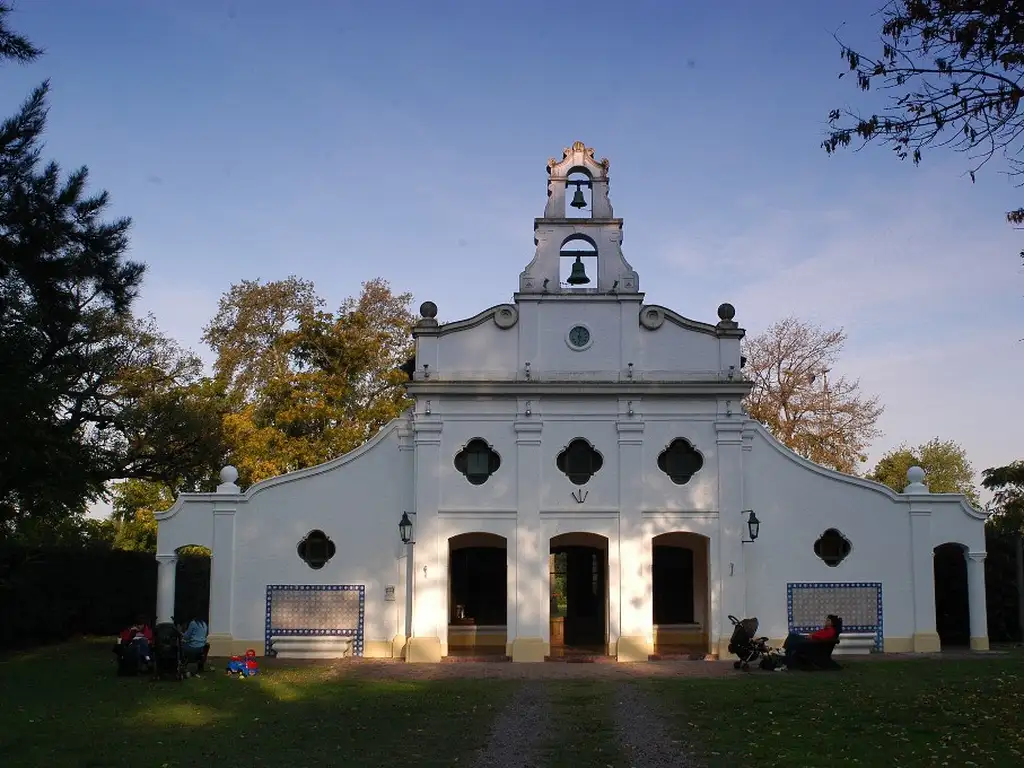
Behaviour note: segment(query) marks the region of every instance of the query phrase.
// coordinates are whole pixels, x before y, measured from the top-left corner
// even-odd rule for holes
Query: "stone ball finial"
[[[236,468],[231,465],[226,465],[220,472],[220,478],[221,484],[233,484],[237,481],[239,474]]]
[[[908,484],[923,484],[926,474],[922,468],[918,466],[912,466],[907,471],[907,478]]]
[[[430,319],[435,319],[438,311],[437,305],[433,302],[429,301],[424,301],[420,307],[420,314],[423,318]]]
[[[735,307],[729,303],[724,303],[719,306],[717,312],[720,320],[726,322],[730,322],[734,319],[736,312]]]

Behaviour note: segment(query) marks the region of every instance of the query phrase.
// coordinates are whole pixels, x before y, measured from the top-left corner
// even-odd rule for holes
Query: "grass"
[[[116,677],[108,643],[78,643],[39,650],[0,661],[0,761],[3,765],[93,768],[104,766],[206,766],[313,765],[380,766],[400,763],[426,767],[468,763],[472,753],[486,743],[491,724],[510,691],[501,681],[452,680],[441,682],[337,679],[329,664],[282,669],[244,681],[216,672],[182,682]]]
[[[880,767],[1017,766],[1024,764],[1024,653],[1007,656],[958,660],[856,661],[837,672],[757,674],[723,680],[645,681],[648,691],[664,705],[676,736],[698,748],[711,766],[758,765],[810,768],[848,765]]]
[[[329,663],[273,670],[246,681],[215,672],[181,683],[115,677],[109,644],[92,642],[52,647],[0,660],[0,764],[16,768],[32,766],[92,768],[111,766],[211,766],[310,765],[383,766],[398,762],[419,766],[472,765],[475,752],[485,745],[495,717],[508,700],[515,683],[498,680],[407,681],[341,678]],[[711,768],[740,765],[811,768],[850,765],[871,767],[1014,766],[1024,764],[1024,650],[1012,654],[960,660],[857,661],[834,673],[758,673],[722,679],[652,679],[639,681],[667,717],[672,737],[693,746]],[[629,765],[614,732],[617,681],[553,680],[544,683],[551,700],[553,737],[540,747],[541,762],[549,768]]]

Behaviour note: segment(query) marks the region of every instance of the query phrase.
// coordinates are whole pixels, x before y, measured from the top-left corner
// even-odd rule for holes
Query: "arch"
[[[212,551],[206,546],[194,544],[184,544],[175,549],[176,560],[174,577],[175,585],[173,618],[177,623],[186,622],[196,617],[210,623],[210,612]]]
[[[704,535],[687,531],[671,531],[654,536],[652,540],[651,603],[655,653],[661,655],[702,655],[709,652],[710,632],[710,538]]]
[[[935,547],[933,551],[933,563],[936,621],[936,628],[942,648],[970,645],[970,606],[967,557],[968,547],[958,542],[946,542]]]
[[[590,236],[580,233],[574,233],[565,238],[559,248],[559,281],[562,288],[574,290],[585,290],[597,283],[599,266],[599,250],[597,244]],[[583,270],[589,279],[588,283],[574,284],[568,282],[574,266],[578,263],[582,265]]]
[[[574,165],[565,175],[565,199],[563,215],[567,219],[589,219],[593,217],[593,180],[593,176],[589,170],[582,166]],[[583,207],[574,206],[572,201],[581,199],[584,203]]]
[[[448,540],[448,655],[455,656],[504,655],[507,641],[507,538],[491,532],[473,531],[450,536]]]
[[[609,541],[606,536],[588,532],[574,531],[560,534],[550,538],[549,562],[550,597],[549,601],[550,653],[555,657],[582,653],[606,655],[608,651],[609,612],[608,565]]]

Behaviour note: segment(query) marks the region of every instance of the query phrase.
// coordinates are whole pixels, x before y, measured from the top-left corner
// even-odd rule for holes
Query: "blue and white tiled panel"
[[[352,638],[352,656],[363,656],[363,634],[365,614],[365,585],[267,585],[266,597],[265,655],[273,655],[271,640],[272,636],[331,636]]]
[[[844,632],[875,633],[875,650],[881,650],[883,639],[882,583],[864,582],[814,582],[787,583],[787,604],[789,631],[805,633],[820,629],[827,615],[834,614],[842,618]]]

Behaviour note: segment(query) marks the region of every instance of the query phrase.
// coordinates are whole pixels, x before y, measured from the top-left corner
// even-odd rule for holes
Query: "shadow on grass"
[[[0,751],[5,765],[63,767],[216,765],[220,768],[269,764],[379,766],[399,761],[420,766],[450,765],[457,759],[464,764],[486,742],[492,723],[511,686],[499,681],[450,680],[446,681],[345,680],[329,665],[277,668],[251,679],[228,677],[220,670],[181,682],[117,677],[109,641],[60,645],[0,661]]]
[[[752,673],[744,677],[716,680],[644,681],[643,685],[661,701],[677,735],[700,746],[710,765],[734,765],[741,761],[762,766],[799,766],[806,768],[843,765],[876,766],[1007,766],[1024,764],[1024,656],[1016,654],[957,660],[860,661],[834,673]]]

